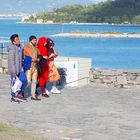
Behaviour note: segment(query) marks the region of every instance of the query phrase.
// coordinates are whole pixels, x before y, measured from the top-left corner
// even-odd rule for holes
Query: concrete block
[[[117,79],[117,83],[120,84],[124,84],[122,85],[127,84],[127,82],[126,78],[122,76],[118,76]]]

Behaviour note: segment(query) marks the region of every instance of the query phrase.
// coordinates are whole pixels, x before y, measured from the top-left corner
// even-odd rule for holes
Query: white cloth
[[[13,78],[12,82],[12,86],[11,89],[13,93],[15,93],[21,91],[22,83],[19,79],[18,77],[14,78]]]

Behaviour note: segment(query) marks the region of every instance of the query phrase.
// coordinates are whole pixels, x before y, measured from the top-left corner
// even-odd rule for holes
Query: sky
[[[42,11],[49,11],[53,9],[54,8],[59,8],[65,5],[76,4],[84,4],[97,3],[102,1],[106,1],[104,0],[0,0],[0,5],[2,5],[0,9],[0,14],[21,13],[36,13]]]

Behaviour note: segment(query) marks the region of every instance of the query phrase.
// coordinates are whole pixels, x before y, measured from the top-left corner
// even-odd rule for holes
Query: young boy
[[[21,70],[22,70],[22,49],[20,45],[20,43],[19,36],[16,34],[12,34],[14,35],[11,35],[10,39],[12,44],[8,49],[8,71],[10,72],[11,78],[11,89],[12,89],[13,80],[17,78],[17,77],[19,78]],[[21,89],[21,92],[15,92],[15,93],[11,90],[11,102],[17,103],[22,102],[26,102],[27,100],[22,97],[22,95],[24,91],[24,89]],[[23,85],[22,87],[24,87]]]

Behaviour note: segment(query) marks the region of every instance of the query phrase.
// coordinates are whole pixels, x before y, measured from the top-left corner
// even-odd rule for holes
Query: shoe
[[[15,98],[13,97],[9,100],[12,102],[17,104],[21,103]]]
[[[31,100],[38,101],[42,100],[36,97],[34,98],[35,97],[31,97]]]
[[[24,95],[26,94],[22,93],[22,97],[26,96]]]
[[[54,87],[51,89],[51,93],[57,94],[61,94],[61,91],[59,90],[55,87]]]
[[[15,98],[20,102],[26,103],[27,101],[28,100],[20,96]]]
[[[43,97],[45,97],[49,98],[50,96],[49,95],[45,93],[46,94],[42,94]]]
[[[50,95],[50,92],[46,89],[45,91],[47,95]]]

